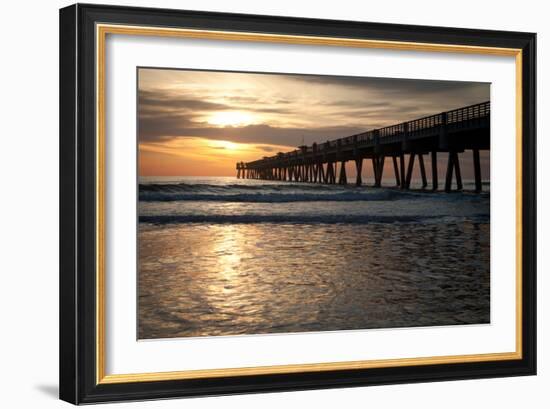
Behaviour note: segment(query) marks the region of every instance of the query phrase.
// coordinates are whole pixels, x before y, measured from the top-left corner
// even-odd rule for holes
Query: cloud
[[[257,97],[245,96],[226,96],[225,98],[230,101],[238,103],[245,103],[249,104],[250,103],[254,103],[258,102],[258,98]]]
[[[469,90],[479,88],[487,87],[490,83],[476,82],[454,81],[428,80],[422,79],[407,79],[372,77],[340,76],[293,75],[292,79],[299,82],[316,85],[343,87],[356,89],[361,88],[371,91],[380,91],[384,93],[398,93],[406,97],[412,94],[441,93],[448,93],[454,91]]]
[[[310,144],[314,142],[319,142],[361,132],[364,128],[345,126],[310,128],[290,128],[274,127],[264,124],[235,127],[220,127],[206,126],[188,127],[182,124],[176,124],[177,120],[172,119],[163,121],[158,127],[147,121],[140,121],[139,131],[140,141],[148,142],[177,139],[175,138],[197,137],[218,140],[225,140],[237,143],[258,144],[268,144],[288,146],[298,146],[303,142]],[[147,122],[144,127],[141,122]]]
[[[223,110],[232,109],[232,107],[228,105],[220,103],[216,103],[197,98],[191,97],[179,96],[172,91],[160,90],[139,90],[139,96],[138,105],[140,109],[152,110],[152,108],[156,108],[162,111],[171,111],[175,110],[192,111]]]
[[[274,152],[278,150],[273,146],[262,145],[258,145],[257,144],[256,149],[261,150],[265,152]]]
[[[464,82],[330,76],[254,74],[174,70],[168,74],[165,70],[152,70],[147,74],[148,82],[139,88],[138,107],[138,128],[140,142],[160,142],[183,138],[195,137],[249,144],[295,146],[303,143],[321,142],[429,115],[489,99],[489,84]],[[210,124],[206,119],[221,111],[243,111],[253,118],[250,125],[221,127]],[[153,81],[156,72],[161,73],[157,82]]]

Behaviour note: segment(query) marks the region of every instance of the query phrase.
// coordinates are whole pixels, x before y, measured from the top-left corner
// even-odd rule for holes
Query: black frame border
[[[101,402],[299,390],[482,378],[527,375],[536,375],[536,44],[536,33],[479,30],[298,18],[97,5],[77,4],[60,10],[60,301],[60,399],[76,404]],[[310,36],[511,48],[522,49],[522,96],[522,233],[522,315],[522,359],[518,360],[379,368],[286,374],[258,375],[185,380],[107,384],[96,384],[96,162],[95,23],[119,24]]]

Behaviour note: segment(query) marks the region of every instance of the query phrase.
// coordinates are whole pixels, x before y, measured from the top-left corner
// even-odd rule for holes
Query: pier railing
[[[359,143],[375,143],[375,139],[379,137],[379,143],[383,142],[384,138],[435,128],[447,124],[455,124],[466,121],[488,117],[490,114],[490,101],[476,104],[429,116],[424,117],[401,123],[377,129],[371,130],[361,133],[309,146],[302,147],[293,151],[270,157],[266,157],[257,161],[251,162],[250,164],[261,162],[272,159],[279,159],[290,158],[300,154],[319,152],[323,152],[323,150],[352,145]]]

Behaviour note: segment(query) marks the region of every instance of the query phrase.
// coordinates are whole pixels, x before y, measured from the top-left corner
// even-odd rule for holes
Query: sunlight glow
[[[253,119],[251,115],[247,113],[239,111],[226,111],[222,112],[214,112],[207,122],[210,124],[220,126],[239,126],[248,125],[252,123]]]
[[[240,144],[228,141],[223,140],[219,140],[217,141],[213,141],[209,142],[209,146],[218,149],[222,148],[231,151],[239,150],[240,149],[242,144]]]

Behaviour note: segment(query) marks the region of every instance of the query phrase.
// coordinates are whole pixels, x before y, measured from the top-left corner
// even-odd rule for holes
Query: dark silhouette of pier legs
[[[318,171],[318,164],[316,163],[312,165],[313,171],[313,183],[317,183],[318,179],[319,172]]]
[[[378,158],[375,156],[373,156],[372,159],[372,171],[374,174],[374,186],[377,187],[381,187],[379,186],[378,185]]]
[[[313,165],[314,177],[314,183],[322,183],[322,180],[320,170],[321,164],[317,162]]]
[[[481,171],[480,158],[479,150],[477,149],[473,149],[473,161],[474,165],[475,185],[475,191],[478,193],[482,191]]]
[[[339,181],[339,184],[344,185],[348,184],[347,183],[346,166],[345,167],[346,162],[342,160],[341,165]]]
[[[406,180],[405,184],[407,190],[408,188],[409,190],[411,181],[413,168],[414,166],[415,153],[411,153],[409,156],[409,160],[407,172]]]
[[[375,181],[374,186],[377,187],[381,187],[381,182],[382,176],[385,157],[382,155],[380,156],[375,156],[372,158],[373,170]]]
[[[384,169],[385,157],[386,156],[382,155],[380,161],[379,178],[379,183],[381,186],[383,174]]]
[[[385,156],[382,155],[377,158],[376,163],[377,163],[376,180],[375,186],[377,187],[381,187],[381,183],[383,172],[384,164],[385,160]]]
[[[454,156],[455,168],[457,184],[457,190],[459,190],[459,191],[463,189],[461,174],[461,172],[459,162],[458,154],[455,152]]]
[[[437,151],[432,151],[431,154],[431,159],[432,179],[432,190],[437,191],[438,189],[438,179],[437,158]]]
[[[346,164],[349,160],[355,161],[356,175],[355,185],[360,187],[363,183],[362,173],[364,156],[358,153],[350,159],[344,158],[325,159],[321,157],[312,159],[306,162],[292,161],[275,164],[261,168],[251,168],[240,162],[236,166],[238,179],[256,179],[311,183],[337,184],[344,185],[348,184]],[[433,149],[427,152],[419,149],[414,152],[406,153],[390,153],[396,184],[400,189],[410,189],[416,158],[418,156],[419,171],[422,183],[422,189],[426,189],[428,185],[427,169],[424,159],[425,154],[431,155],[431,189],[437,191],[439,187],[438,182],[437,150]],[[453,175],[456,181],[456,190],[461,191],[463,187],[459,157],[459,153],[465,150],[451,149],[448,155],[444,189],[447,193],[453,190]],[[374,187],[381,187],[385,161],[385,154],[374,154],[368,156],[372,162],[374,177]],[[473,157],[473,167],[475,178],[475,191],[478,193],[482,191],[482,182],[480,152],[478,147],[471,148]]]
[[[400,169],[401,181],[400,185],[401,189],[405,189],[406,187],[405,167],[405,159],[404,154],[401,154],[400,157]]]
[[[445,192],[450,192],[451,190],[452,179],[454,166],[453,153],[449,152],[448,159],[446,175],[445,182]]]
[[[458,156],[458,152],[451,151],[449,153],[447,169],[446,175],[445,190],[446,192],[450,192],[452,187],[452,183],[453,171],[454,170],[456,177],[457,186],[457,190],[461,191],[463,187]]]
[[[335,166],[336,164],[332,162],[328,162],[327,167],[327,180],[328,184],[335,184]]]
[[[419,154],[418,157],[420,168],[421,175],[422,181],[422,189],[424,189],[426,188],[428,184],[426,175],[424,163],[423,154]]]
[[[397,159],[394,155],[392,158],[394,170],[394,172],[396,180],[396,186],[400,186],[400,181],[399,170],[397,162]]]
[[[356,174],[357,172],[356,181],[356,186],[361,186],[362,184],[362,170],[363,158],[359,158],[355,160],[356,166]]]
[[[328,166],[326,170],[325,169],[325,165],[321,163],[321,183],[325,183],[326,185],[328,178],[327,180],[328,171]]]

